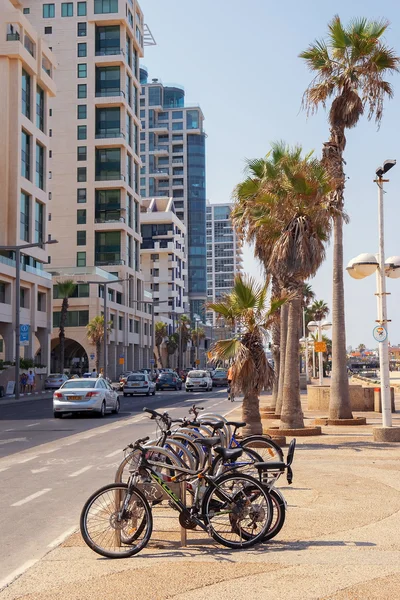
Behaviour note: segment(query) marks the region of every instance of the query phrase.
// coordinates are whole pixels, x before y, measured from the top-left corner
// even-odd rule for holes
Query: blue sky
[[[271,141],[282,139],[291,144],[301,143],[306,150],[314,149],[319,156],[322,144],[329,136],[326,114],[322,111],[309,119],[301,109],[301,97],[310,80],[310,74],[297,56],[313,39],[325,36],[328,22],[336,12],[346,22],[353,17],[386,18],[392,23],[384,39],[400,53],[400,5],[393,0],[381,5],[369,0],[338,0],[334,3],[313,0],[274,2],[266,0],[173,0],[142,0],[141,5],[147,22],[157,42],[157,46],[146,48],[144,63],[149,69],[149,77],[159,77],[164,83],[175,82],[185,85],[187,101],[200,104],[205,115],[205,126],[207,133],[207,197],[213,202],[224,202],[230,199],[232,188],[242,179],[245,159],[266,155]],[[351,220],[345,228],[344,264],[361,252],[378,252],[377,215],[377,191],[373,180],[376,167],[387,158],[398,158],[399,165],[391,171],[385,199],[386,256],[400,255],[400,158],[399,146],[400,96],[400,74],[392,79],[395,91],[395,99],[386,103],[383,122],[379,132],[374,124],[362,118],[358,127],[348,132],[346,154],[346,208]],[[375,348],[372,332],[376,317],[375,277],[354,281],[345,273],[347,345],[357,346],[360,342]],[[400,280],[388,280],[388,296],[389,339],[392,344],[400,344]],[[327,260],[311,283],[317,297],[331,304],[331,252],[328,248]],[[245,253],[245,270],[260,277],[261,271],[249,249]]]

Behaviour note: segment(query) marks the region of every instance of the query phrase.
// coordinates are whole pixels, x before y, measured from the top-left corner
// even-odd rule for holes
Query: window
[[[29,120],[31,117],[31,78],[29,74],[24,70],[22,70],[22,112]]]
[[[31,136],[24,131],[22,131],[21,134],[21,175],[30,181],[31,176],[30,175],[31,149]]]
[[[78,210],[77,211],[77,224],[86,224],[86,209],[80,209]]]
[[[87,6],[86,1],[81,1],[77,3],[77,15],[80,16],[86,16],[87,14]]]
[[[87,138],[87,126],[85,125],[79,125],[77,128],[77,139],[80,140],[86,140]]]
[[[46,294],[41,292],[38,292],[37,297],[37,307],[38,311],[43,312],[47,311],[46,310]]]
[[[44,132],[44,91],[38,86],[37,85],[36,100],[36,125],[40,130]]]
[[[86,161],[87,159],[87,147],[85,146],[79,146],[77,149],[77,160],[80,161]]]
[[[6,303],[6,283],[0,281],[0,303]],[[4,340],[1,340],[1,344],[2,342]]]
[[[46,26],[44,29],[44,33],[47,35],[52,34],[52,27],[50,26]]]
[[[182,130],[183,128],[183,122],[173,122],[172,125],[172,130]]]
[[[73,298],[88,298],[89,296],[89,284],[85,283],[83,284],[77,284],[75,287],[74,291],[71,295],[70,297]],[[61,299],[57,285],[53,285],[53,299]]]
[[[183,135],[181,134],[173,134],[172,136],[172,140],[175,141],[183,141]]]
[[[77,74],[78,78],[86,78],[87,76],[87,64],[85,63],[81,63],[83,64],[78,64],[77,69]]]
[[[64,2],[62,3],[61,4],[61,16],[64,17],[72,17],[73,15],[73,2]]]
[[[139,333],[139,321],[135,320],[134,321],[134,333]]]
[[[20,239],[26,242],[30,242],[30,197],[27,193],[21,192],[20,201]]]
[[[119,96],[121,92],[120,71],[120,66],[111,66],[109,67],[96,67],[96,96],[100,97],[109,96]]]
[[[54,18],[55,16],[55,4],[53,3],[49,3],[51,4],[43,4],[43,18]]]
[[[77,95],[78,99],[82,99],[87,98],[87,84],[78,84],[77,89]]]
[[[129,332],[132,333],[133,333],[133,319],[129,319]]]
[[[107,232],[95,232],[95,265],[112,265],[121,264],[121,231],[111,231]]]
[[[42,243],[44,238],[44,205],[36,200],[35,203],[35,236],[34,243]]]
[[[102,180],[112,180],[114,179],[121,180],[121,148],[105,148],[103,149],[96,149],[95,162],[95,178],[97,181]]]
[[[30,9],[28,8],[24,8],[23,10],[23,14],[30,14]]]
[[[89,310],[73,311],[69,310],[67,314],[66,327],[84,327],[88,325],[89,319]],[[53,328],[59,328],[60,322],[61,312],[53,312]]]
[[[123,328],[123,318],[124,317],[120,316],[118,318],[118,326],[119,330],[122,330]]]
[[[87,35],[87,22],[77,23],[77,33],[78,37],[83,37]]]
[[[118,0],[94,0],[94,13],[97,14],[115,13],[118,12]]]
[[[77,245],[80,246],[85,246],[86,244],[86,231],[77,231]]]
[[[86,188],[78,188],[77,191],[77,202],[80,203],[86,203],[87,197],[87,192]]]
[[[183,111],[176,111],[172,112],[172,119],[174,120],[183,119]]]
[[[184,182],[183,178],[175,178],[177,179],[173,179],[172,185],[176,186],[174,185],[180,186],[184,184]]]
[[[44,188],[44,147],[38,143],[36,143],[36,186],[43,190]]]
[[[196,110],[188,110],[186,113],[187,129],[198,129],[200,125],[199,124],[199,112]]]
[[[77,181],[80,182],[86,182],[87,180],[87,171],[86,167],[78,167],[77,170]]]
[[[77,110],[77,118],[80,119],[86,119],[87,117],[87,105],[78,105]]]
[[[96,138],[107,138],[120,137],[121,133],[120,112],[120,107],[96,107]]]
[[[87,44],[86,42],[84,43],[78,43],[77,46],[77,56],[80,57],[86,57],[87,55]]]
[[[77,252],[77,256],[76,265],[78,267],[85,267],[86,265],[86,252]]]
[[[23,308],[29,308],[29,290],[21,287],[20,290],[20,307]]]

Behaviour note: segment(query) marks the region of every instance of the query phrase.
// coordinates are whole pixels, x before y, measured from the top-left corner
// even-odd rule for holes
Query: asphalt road
[[[33,400],[0,407],[0,490],[0,530],[1,534],[0,557],[0,589],[36,562],[77,527],[82,506],[89,495],[102,485],[113,481],[116,470],[123,457],[122,449],[128,443],[146,435],[154,435],[155,425],[142,411],[143,406],[158,409],[168,410],[174,418],[186,415],[192,403],[200,403],[208,411],[225,414],[231,411],[236,405],[228,401],[226,389],[218,389],[208,393],[160,392],[154,397],[121,398],[122,409],[118,416],[108,415],[103,419],[92,417],[73,417],[54,420],[51,400]]]

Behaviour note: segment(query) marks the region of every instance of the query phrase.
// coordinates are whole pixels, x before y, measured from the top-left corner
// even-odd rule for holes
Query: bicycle
[[[120,558],[133,556],[142,550],[147,544],[151,537],[153,522],[151,507],[144,494],[136,485],[141,480],[149,480],[169,497],[171,503],[179,513],[179,521],[182,527],[192,529],[197,526],[207,533],[224,546],[235,549],[241,549],[250,547],[262,540],[270,527],[273,514],[272,500],[264,485],[256,479],[246,474],[234,473],[213,477],[207,473],[211,463],[211,448],[220,443],[219,438],[210,438],[198,441],[209,449],[209,460],[207,466],[196,472],[180,467],[174,467],[180,475],[168,479],[153,468],[155,463],[146,458],[147,449],[142,444],[148,441],[147,437],[136,441],[133,448],[140,451],[140,459],[137,469],[133,471],[127,483],[114,483],[104,486],[92,494],[83,507],[80,520],[80,530],[85,543],[98,554],[110,558]],[[191,486],[190,479],[196,484],[192,506],[187,507],[167,483],[172,480]],[[268,469],[268,465],[259,463],[259,470]]]

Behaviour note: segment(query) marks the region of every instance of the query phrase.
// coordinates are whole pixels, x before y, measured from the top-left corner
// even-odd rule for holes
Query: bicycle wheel
[[[269,492],[273,505],[273,515],[271,524],[269,529],[265,536],[264,535],[263,541],[267,541],[275,537],[279,533],[283,526],[285,522],[286,512],[286,504],[283,498],[279,492],[275,488],[271,488]]]
[[[219,487],[209,486],[204,496],[202,506],[202,513],[205,524],[209,527],[210,534],[217,541],[223,545],[232,549],[247,548],[261,541],[268,532],[273,516],[273,505],[267,490],[254,478],[245,474],[237,473],[231,473],[217,478],[214,483]]]
[[[81,534],[86,544],[97,553],[108,558],[123,558],[133,556],[142,550],[147,544],[151,536],[153,521],[150,506],[142,492],[136,488],[123,483],[113,483],[102,487],[93,494],[86,502],[82,510],[80,520],[80,528]],[[119,519],[119,513],[123,515]]]
[[[252,466],[256,462],[263,462],[262,457],[255,451],[249,448],[243,449],[243,454],[238,459],[231,463],[228,461],[224,461],[223,456],[216,456],[212,462],[211,475],[218,476],[228,472],[237,471],[248,474],[258,479],[259,478],[258,471]]]
[[[248,448],[258,453],[261,457],[263,462],[267,462],[271,461],[276,462],[284,462],[284,457],[283,452],[280,446],[270,438],[262,435],[251,435],[240,441],[240,446],[243,448]]]

